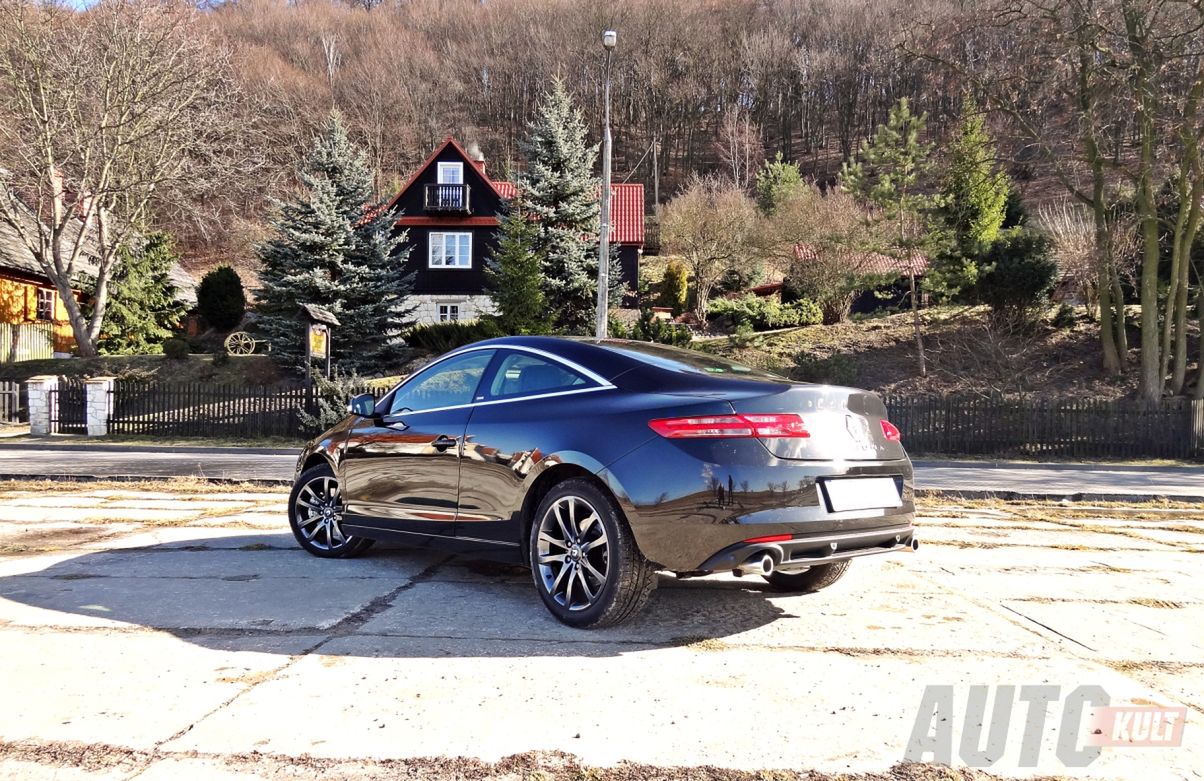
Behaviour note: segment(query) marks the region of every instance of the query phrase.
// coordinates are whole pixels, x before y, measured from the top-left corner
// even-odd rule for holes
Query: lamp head
[[[602,42],[605,49],[609,51],[615,49],[617,42],[617,33],[613,30],[608,30],[603,33]]]

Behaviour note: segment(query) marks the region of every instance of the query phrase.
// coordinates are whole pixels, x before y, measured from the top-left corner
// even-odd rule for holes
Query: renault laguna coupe
[[[529,564],[537,593],[556,619],[578,628],[614,625],[639,612],[656,586],[658,570],[691,577],[724,571],[761,576],[776,590],[811,592],[835,583],[855,557],[915,548],[912,467],[880,398],[858,389],[798,383],[698,352],[640,342],[542,337],[511,337],[476,343],[442,355],[376,401],[370,394],[353,398],[349,416],[303,449],[289,503],[290,526],[301,547],[318,557],[356,557],[379,539]]]

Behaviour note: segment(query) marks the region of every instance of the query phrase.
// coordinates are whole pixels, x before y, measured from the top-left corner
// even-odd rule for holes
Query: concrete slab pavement
[[[0,777],[189,778],[312,777],[337,766],[346,778],[450,777],[460,764],[522,755],[527,769],[476,778],[592,777],[582,772],[556,776],[532,751],[562,751],[605,769],[627,760],[649,765],[880,774],[902,759],[926,684],[954,686],[959,737],[970,685],[1102,685],[1114,701],[1189,706],[1188,740],[1178,749],[1108,749],[1087,768],[1065,768],[1056,756],[1056,705],[1036,768],[1020,766],[1023,708],[1015,708],[994,771],[1020,777],[1037,773],[1099,778],[1201,778],[1204,746],[1192,730],[1204,706],[1204,594],[1197,585],[1204,507],[1086,520],[1066,510],[938,508],[943,521],[922,522],[920,553],[859,560],[837,586],[815,595],[778,595],[754,578],[663,579],[648,611],[626,626],[593,632],[570,631],[547,616],[522,570],[427,552],[378,548],[358,561],[319,560],[297,550],[285,529],[244,523],[281,492],[246,493],[242,511],[157,523],[144,517],[135,491],[94,490],[82,484],[62,487],[62,505],[25,503],[20,521],[0,521],[0,627],[0,690],[9,706],[0,710]],[[86,506],[85,499],[115,514],[113,536],[42,539],[45,531],[108,528],[93,520],[56,521],[59,509]],[[1133,527],[1162,531],[1158,545],[1118,551]],[[230,496],[177,496],[179,508],[226,504]],[[0,487],[0,507],[29,497]],[[1029,529],[1035,511],[1055,528]],[[985,542],[978,521],[993,532]]]

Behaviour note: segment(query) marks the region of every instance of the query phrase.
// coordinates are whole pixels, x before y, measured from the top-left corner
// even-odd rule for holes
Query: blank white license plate
[[[900,492],[894,478],[886,477],[876,478],[852,478],[824,480],[822,484],[832,511],[837,512],[871,509],[899,508],[902,503]]]

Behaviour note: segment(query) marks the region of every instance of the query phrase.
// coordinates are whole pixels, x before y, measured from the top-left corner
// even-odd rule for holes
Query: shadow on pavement
[[[612,656],[636,650],[672,647],[727,637],[772,623],[786,612],[770,601],[768,587],[758,578],[737,581],[685,580],[662,576],[646,611],[622,626],[589,632],[560,625],[544,610],[527,569],[419,550],[378,547],[359,560],[318,560],[297,548],[290,534],[274,534],[187,540],[134,548],[89,552],[37,571],[0,578],[0,597],[17,605],[1,606],[0,615],[13,625],[65,629],[84,627],[124,629],[129,625],[164,631],[205,648],[292,654],[311,649],[329,655],[420,657],[436,655],[496,657],[558,656]]]

